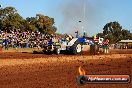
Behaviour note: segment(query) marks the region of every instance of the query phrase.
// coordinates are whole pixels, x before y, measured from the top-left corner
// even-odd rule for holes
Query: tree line
[[[6,7],[4,8],[0,8],[0,30],[9,32],[14,31],[40,31],[41,33],[52,34],[56,33],[57,29],[54,25],[55,23],[54,18],[48,17],[50,16],[45,16],[42,14],[36,14],[36,16],[34,17],[28,17],[25,19],[21,16],[20,15],[14,7]],[[116,43],[121,40],[128,40],[126,39],[132,40],[132,33],[129,33],[131,32],[127,30],[122,28],[122,27],[119,23],[115,21],[116,22],[110,22],[105,25],[103,29],[103,33],[98,33],[97,36],[98,37],[108,38],[111,42],[112,43]]]
[[[116,43],[120,41],[121,40],[132,40],[132,34],[129,30],[125,29],[122,28],[122,27],[118,22],[114,21],[115,22],[110,22],[105,25],[103,29],[103,33],[98,33],[97,36],[99,37],[108,38],[110,41],[110,43]]]
[[[28,17],[25,19],[21,16],[20,15],[14,7],[6,7],[4,8],[0,8],[0,30],[9,32],[14,31],[28,31],[26,30],[31,31],[40,31],[42,33],[54,34],[57,30],[57,28],[53,25],[55,24],[54,19],[55,18],[50,18],[49,16],[45,16],[42,14],[36,14],[36,16],[34,17]]]

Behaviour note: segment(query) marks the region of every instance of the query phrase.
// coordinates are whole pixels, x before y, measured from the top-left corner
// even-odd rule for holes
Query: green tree
[[[108,23],[104,26],[103,31],[103,33],[98,33],[97,36],[105,38],[109,38],[110,42],[112,43],[116,43],[121,40],[125,40],[130,39],[128,40],[132,39],[132,33],[129,33],[131,32],[125,29],[122,29],[122,26],[117,22],[111,22],[109,23]]]
[[[53,26],[52,27],[53,32],[56,32],[57,31],[57,27]]]
[[[26,20],[26,24],[25,24],[27,29],[30,31],[37,31],[37,26],[36,28],[37,23],[36,25],[37,21],[36,17],[27,17]]]
[[[45,33],[47,33],[52,34],[50,33],[55,33],[56,29],[54,26],[54,22],[55,23],[53,18],[51,18],[47,16],[45,16],[41,14],[36,14],[37,22],[36,21],[36,26],[40,32]]]
[[[112,43],[115,43],[121,40],[122,38],[122,26],[117,22],[111,22],[109,23],[108,23],[104,26],[103,31],[104,37],[108,37],[113,39],[110,39]]]
[[[0,17],[2,21],[1,24],[1,26],[2,24],[1,29],[9,32],[13,30],[20,29],[21,29],[22,25],[21,23],[24,19],[18,14],[16,9],[13,7],[7,7],[3,9],[1,9],[1,16]]]
[[[54,34],[57,30],[57,29],[54,25],[55,21],[54,23],[54,18],[51,18],[47,16],[45,16],[41,14],[36,14],[36,16],[34,17],[28,17],[25,19],[22,18],[14,7],[7,7],[3,8],[0,8],[0,28],[1,30],[9,32],[13,30],[18,30],[18,29],[22,31],[27,31],[25,30],[34,31],[40,31],[42,33]]]
[[[124,40],[131,39],[130,35],[131,37],[131,35],[130,31],[123,29],[122,32],[122,36]]]
[[[132,40],[132,33],[131,33],[128,35],[128,39],[131,40]]]

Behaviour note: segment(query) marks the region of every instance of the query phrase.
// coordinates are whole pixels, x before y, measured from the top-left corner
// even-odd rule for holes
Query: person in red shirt
[[[103,45],[104,53],[107,54],[109,53],[109,39],[106,39],[103,43]]]

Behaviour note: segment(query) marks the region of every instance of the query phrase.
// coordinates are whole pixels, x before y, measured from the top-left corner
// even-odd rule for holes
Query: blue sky
[[[88,35],[92,35],[99,32],[102,32],[103,26],[107,23],[111,21],[117,21],[121,24],[124,29],[127,29],[131,31],[132,33],[132,18],[131,20],[132,14],[132,0],[0,0],[0,4],[2,5],[2,9],[3,8],[7,6],[12,6],[16,8],[20,15],[24,18],[28,17],[32,17],[39,13],[50,16],[51,17],[55,19],[55,25],[58,29],[58,32],[61,33],[68,33],[72,34],[75,32],[73,31],[79,30],[81,33],[84,29],[88,34]],[[81,19],[82,23],[77,22]]]

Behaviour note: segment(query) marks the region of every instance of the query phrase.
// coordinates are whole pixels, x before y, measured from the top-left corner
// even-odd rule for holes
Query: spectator
[[[10,40],[6,39],[2,42],[4,43],[5,50],[8,50],[8,47],[9,41]]]

